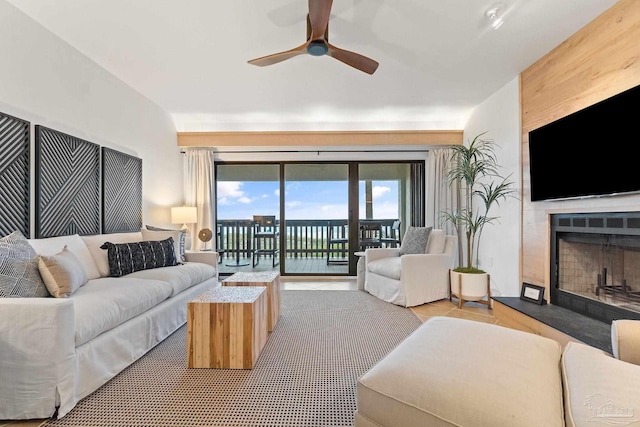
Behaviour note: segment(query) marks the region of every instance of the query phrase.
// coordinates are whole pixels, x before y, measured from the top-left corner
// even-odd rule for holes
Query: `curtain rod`
[[[266,154],[275,153],[273,154],[284,153],[316,153],[320,156],[320,153],[427,153],[431,150],[426,150],[420,149],[422,150],[279,150],[275,151],[261,150],[256,151],[252,150],[242,151],[216,151],[216,153],[225,154],[253,154],[255,153]],[[186,150],[181,150],[181,154],[186,154]]]

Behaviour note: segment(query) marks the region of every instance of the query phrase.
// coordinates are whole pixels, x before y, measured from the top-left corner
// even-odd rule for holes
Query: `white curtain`
[[[213,236],[211,241],[206,244],[206,249],[216,250],[217,238],[216,240],[217,233],[214,204],[215,198],[214,153],[210,149],[202,148],[186,148],[185,169],[185,200],[186,206],[197,206],[197,223],[189,226],[189,230],[191,238],[191,250],[205,249],[205,244],[198,239],[198,232],[204,228],[211,229]]]
[[[451,212],[459,209],[461,205],[461,199],[457,183],[450,186],[447,181],[446,175],[450,167],[450,158],[452,153],[450,149],[436,149],[429,152],[427,163],[427,213],[426,211],[427,224],[435,227],[444,229],[448,235],[457,235],[454,225],[449,222],[444,220],[442,212],[447,211]],[[458,265],[462,265],[463,254],[461,236],[458,236]]]
[[[427,178],[427,193],[429,196],[427,202],[427,224],[432,225],[437,228],[441,228],[445,230],[447,234],[455,235],[455,227],[449,222],[444,220],[441,212],[457,210],[460,205],[460,199],[457,185],[449,186],[446,179],[446,175],[449,168],[451,150],[447,149],[430,150],[428,157]]]

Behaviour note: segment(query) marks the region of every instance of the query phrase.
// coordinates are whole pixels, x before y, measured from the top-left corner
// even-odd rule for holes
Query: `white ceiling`
[[[248,60],[296,47],[305,41],[308,2],[301,0],[7,0],[87,56],[173,115],[178,131],[217,130],[289,130],[462,129],[474,107],[511,80],[523,70],[616,2],[612,0],[501,0],[507,5],[503,25],[494,31],[483,13],[496,2],[485,0],[334,0],[328,35],[332,44],[373,58],[381,64],[374,75],[365,74],[329,57],[300,56],[268,67],[248,65]]]

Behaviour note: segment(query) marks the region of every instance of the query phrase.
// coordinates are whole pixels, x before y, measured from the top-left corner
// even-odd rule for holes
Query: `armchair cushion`
[[[561,363],[563,378],[565,414],[566,427],[586,427],[598,425],[638,425],[638,419],[637,412],[640,407],[640,394],[637,387],[640,382],[640,367],[611,357],[603,351],[581,343],[570,342],[565,346]]]
[[[616,358],[633,364],[640,365],[640,321],[636,320],[626,320],[613,320],[611,327],[611,334],[613,354]]]
[[[368,263],[368,271],[376,274],[397,280],[400,280],[401,272],[401,257],[392,257],[378,260]]]
[[[406,232],[400,248],[400,255],[411,254],[425,254],[427,251],[427,245],[432,228],[433,227],[416,227],[410,226]]]
[[[426,253],[431,254],[440,254],[444,253],[445,249],[446,237],[445,231],[441,229],[435,229],[430,232],[427,247]]]

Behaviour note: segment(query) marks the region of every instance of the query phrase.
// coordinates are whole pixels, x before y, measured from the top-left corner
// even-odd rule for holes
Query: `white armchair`
[[[449,297],[449,269],[454,268],[457,252],[457,240],[455,236],[445,234],[444,230],[435,229],[430,232],[425,254],[407,254],[400,256],[399,248],[383,248],[367,249],[365,259],[366,264],[365,281],[365,290],[384,301],[407,307],[415,306]]]

